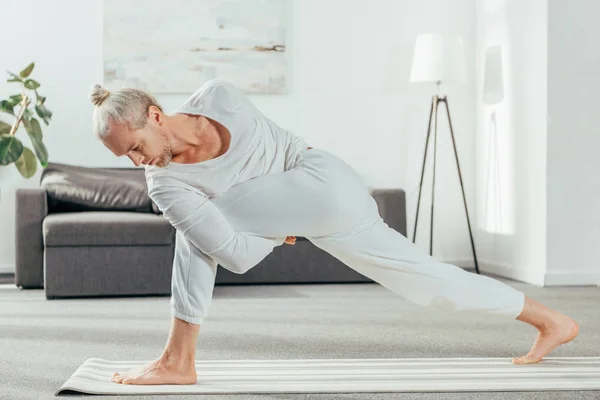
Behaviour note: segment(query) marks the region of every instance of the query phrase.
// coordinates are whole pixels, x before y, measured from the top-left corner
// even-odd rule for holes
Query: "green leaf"
[[[30,64],[23,70],[19,74],[21,78],[26,78],[30,75],[34,68],[34,62],[33,62]]]
[[[24,110],[23,115],[23,119],[29,121],[34,117],[34,115],[32,111],[28,108]]]
[[[39,95],[40,94],[36,91],[35,91],[37,99],[36,103],[38,104],[36,105],[44,104],[46,97]]]
[[[9,71],[6,72],[13,78],[7,80],[7,82],[22,82],[22,79],[17,75]]]
[[[15,161],[15,165],[23,177],[27,178],[31,178],[35,174],[37,170],[37,160],[33,152],[27,147],[23,147],[23,151],[21,155],[17,161]]]
[[[30,139],[32,139],[32,143],[34,147],[35,152],[39,160],[42,167],[46,168],[48,164],[48,152],[44,144],[41,140],[37,141],[38,140],[33,140],[30,135]]]
[[[31,126],[30,122],[29,122],[31,118],[27,119],[28,118],[23,118],[21,121],[23,124],[25,128],[28,132],[32,129]]]
[[[40,84],[36,81],[32,79],[27,79],[26,81],[25,79],[24,86],[27,88],[32,90],[36,89],[40,87]]]
[[[29,133],[30,137],[33,135],[35,139],[41,141],[43,136],[41,128],[39,121],[35,118],[32,117],[29,121],[29,124],[24,124],[28,133]]]
[[[6,123],[2,121],[0,121],[0,134],[9,134],[12,127],[11,125]]]
[[[35,118],[31,118],[30,122],[24,124],[28,133],[36,154],[42,166],[45,167],[47,166],[48,157],[48,153],[46,148],[42,141],[42,132],[41,127],[39,121]]]
[[[41,105],[37,105],[36,104],[35,109],[39,117],[43,119],[46,125],[48,125],[48,123],[52,115],[52,112],[46,108],[42,103]]]
[[[13,135],[0,135],[0,165],[7,165],[14,162],[19,159],[23,151],[23,146],[21,142]]]
[[[18,95],[14,95],[10,96],[8,102],[12,104],[13,106],[13,107],[20,103],[22,99],[22,95],[20,94],[16,94]]]
[[[6,100],[2,100],[1,102],[0,100],[0,111],[1,111],[14,115],[14,111],[12,103]]]

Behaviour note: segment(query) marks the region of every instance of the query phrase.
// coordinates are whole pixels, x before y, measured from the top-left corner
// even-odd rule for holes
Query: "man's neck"
[[[171,117],[172,119],[171,123],[172,129],[171,135],[174,139],[172,152],[173,156],[172,161],[179,163],[196,163],[217,157],[223,154],[228,150],[231,137],[228,131],[219,124],[202,116],[183,114],[176,114]]]

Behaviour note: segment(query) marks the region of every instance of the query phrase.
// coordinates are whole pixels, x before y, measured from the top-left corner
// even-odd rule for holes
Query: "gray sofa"
[[[50,163],[43,173],[39,188],[18,189],[16,193],[16,285],[21,288],[44,288],[47,298],[145,295],[170,295],[172,266],[174,254],[175,231],[147,196],[143,168],[89,168]],[[373,282],[345,265],[304,238],[298,237],[295,245],[283,245],[278,247],[260,263],[245,274],[235,274],[219,266],[215,284],[326,283]],[[405,192],[400,189],[373,189],[369,192],[375,199],[382,217],[390,227],[406,236]]]

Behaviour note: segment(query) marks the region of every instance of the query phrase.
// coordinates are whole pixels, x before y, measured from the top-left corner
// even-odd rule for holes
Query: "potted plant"
[[[10,76],[7,82],[20,84],[22,93],[11,95],[7,100],[0,100],[0,157],[0,166],[5,166],[13,163],[23,177],[30,178],[36,173],[38,159],[41,166],[46,168],[48,160],[48,153],[43,141],[41,125],[36,115],[48,126],[53,113],[45,107],[46,98],[38,93],[40,83],[30,77],[34,67],[33,62],[17,74],[7,71]],[[22,143],[16,136],[19,127],[22,122],[29,137],[33,151]],[[8,114],[9,122],[5,122]]]

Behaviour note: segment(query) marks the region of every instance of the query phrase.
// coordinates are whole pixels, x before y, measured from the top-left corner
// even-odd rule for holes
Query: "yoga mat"
[[[82,364],[55,394],[59,394],[69,390],[89,394],[123,395],[131,394],[221,394],[258,393],[345,393],[368,392],[445,392],[468,391],[542,391],[565,390],[600,390],[600,357],[547,357],[538,364],[526,365],[513,365],[509,358],[416,358],[394,359],[307,359],[285,360],[196,360],[198,379],[195,385],[125,385],[112,382],[111,378],[114,372],[122,372],[150,363],[150,361],[112,361],[96,358],[89,359]]]

